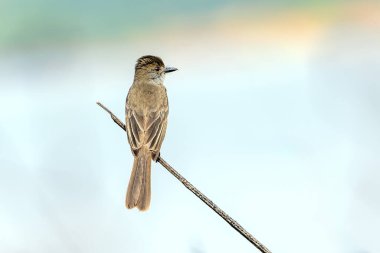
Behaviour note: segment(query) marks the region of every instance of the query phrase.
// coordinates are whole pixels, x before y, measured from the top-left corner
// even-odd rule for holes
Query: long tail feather
[[[126,207],[130,209],[136,207],[140,210],[144,211],[148,209],[150,205],[151,193],[151,153],[146,149],[140,149],[137,156],[134,159],[132,170],[128,187],[126,198]]]

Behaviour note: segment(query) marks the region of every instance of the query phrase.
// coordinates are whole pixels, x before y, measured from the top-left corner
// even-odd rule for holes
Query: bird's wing
[[[151,112],[147,121],[146,127],[146,142],[148,145],[149,149],[155,153],[159,153],[163,140],[165,136],[167,124],[168,108],[166,107],[164,108],[163,108],[159,111],[155,112]]]
[[[127,102],[126,111],[126,126],[128,138],[129,143],[134,154],[143,146],[146,145],[149,150],[157,154],[159,151],[163,141],[166,132],[168,111],[168,107],[161,108],[159,111],[155,111],[151,112],[147,115],[139,115],[136,111],[129,107]]]
[[[133,153],[139,149],[141,148],[142,144],[141,140],[141,136],[143,132],[142,121],[141,117],[137,116],[136,113],[127,106],[126,109],[126,127],[128,139],[131,148]]]

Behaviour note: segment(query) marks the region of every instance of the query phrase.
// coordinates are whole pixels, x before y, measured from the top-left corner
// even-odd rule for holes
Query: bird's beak
[[[164,70],[165,73],[173,72],[179,70],[177,68],[171,67],[166,67]]]

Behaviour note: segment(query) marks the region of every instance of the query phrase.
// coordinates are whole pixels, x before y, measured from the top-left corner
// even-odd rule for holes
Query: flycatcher
[[[130,209],[135,207],[143,211],[149,208],[151,196],[151,160],[157,160],[160,154],[160,150],[165,134],[167,126],[168,110],[168,99],[166,89],[163,84],[166,73],[172,72],[177,70],[176,68],[166,67],[161,58],[155,56],[147,55],[138,59],[135,68],[135,73],[134,80],[126,99],[126,126],[129,143],[134,157],[134,161],[131,174],[126,197],[126,207]]]

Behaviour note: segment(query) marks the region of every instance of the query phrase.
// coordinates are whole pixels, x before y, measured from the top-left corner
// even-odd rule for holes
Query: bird
[[[133,83],[129,90],[126,100],[125,110],[126,128],[128,139],[134,159],[126,196],[125,204],[128,209],[136,207],[141,211],[145,211],[149,209],[151,198],[151,160],[157,161],[160,155],[160,149],[166,133],[169,109],[167,92],[164,84],[165,74],[176,71],[178,68],[170,67],[166,67],[161,58],[153,55],[145,55],[138,59],[135,66],[135,73]]]

